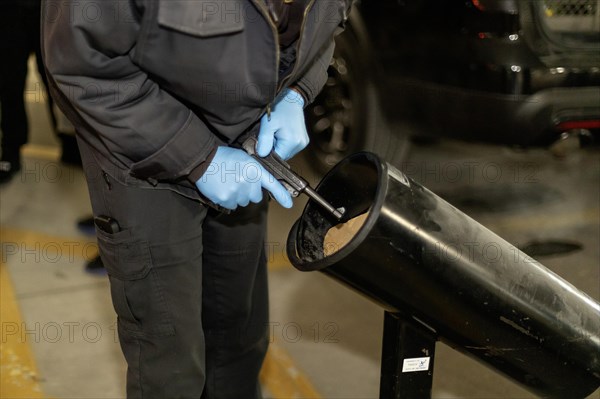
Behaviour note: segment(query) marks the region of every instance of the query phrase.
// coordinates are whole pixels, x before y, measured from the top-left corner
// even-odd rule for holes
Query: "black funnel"
[[[600,386],[600,305],[566,281],[430,191],[410,179],[372,153],[357,153],[343,160],[323,178],[316,191],[336,207],[345,207],[345,220],[369,211],[368,217],[346,246],[338,248],[338,242],[323,243],[326,233],[337,222],[317,205],[309,202],[289,234],[287,251],[293,266],[302,271],[320,270],[368,297],[388,311],[417,322],[450,346],[482,361],[541,396],[563,398],[584,398]],[[322,252],[333,248],[338,251],[327,257]]]

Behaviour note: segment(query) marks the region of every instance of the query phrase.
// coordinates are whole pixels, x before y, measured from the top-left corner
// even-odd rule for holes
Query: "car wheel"
[[[378,106],[377,88],[373,81],[374,67],[369,63],[368,48],[359,44],[367,42],[351,19],[342,35],[336,36],[336,48],[328,70],[328,79],[322,91],[312,104],[307,107],[305,114],[308,131],[311,138],[309,152],[314,161],[312,164],[318,173],[327,171],[345,157],[353,153],[363,150],[375,152],[389,162],[398,164],[405,156],[408,146],[408,139],[401,134],[393,134]]]

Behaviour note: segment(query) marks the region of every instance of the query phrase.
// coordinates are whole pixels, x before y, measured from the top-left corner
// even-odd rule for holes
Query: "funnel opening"
[[[324,256],[324,239],[328,231],[339,223],[320,206],[312,201],[308,202],[301,216],[292,229],[288,242],[288,255],[295,267],[301,270],[320,270],[337,262],[352,252],[364,239],[375,223],[385,196],[387,180],[381,177],[387,174],[386,164],[375,154],[367,152],[361,152],[352,155],[339,162],[321,181],[315,190],[336,207],[344,207],[345,213],[342,222],[347,221],[368,211],[369,214],[364,223],[355,233],[348,243],[341,248],[337,248],[331,256]],[[337,245],[330,242],[325,245]]]

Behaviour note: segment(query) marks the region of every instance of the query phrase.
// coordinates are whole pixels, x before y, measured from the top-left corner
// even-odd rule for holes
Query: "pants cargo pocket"
[[[170,317],[168,305],[162,289],[161,283],[153,267],[148,242],[132,237],[129,230],[124,230],[114,234],[108,234],[102,231],[97,232],[98,243],[100,252],[104,265],[108,272],[110,282],[112,302],[118,317],[118,325],[120,330],[134,336],[166,336],[174,334],[174,330]]]

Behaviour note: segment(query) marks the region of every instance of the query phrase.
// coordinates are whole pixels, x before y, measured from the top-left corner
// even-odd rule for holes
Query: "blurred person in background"
[[[0,64],[0,127],[2,131],[0,167],[0,184],[8,182],[21,169],[21,160],[20,151],[22,146],[28,142],[29,126],[25,105],[24,93],[28,68],[29,57],[34,53],[38,71],[43,83],[43,87],[47,89],[47,81],[42,62],[40,44],[40,12],[41,0],[4,0],[0,6],[0,53],[2,57]],[[75,165],[81,163],[73,131],[71,126],[58,109],[54,107],[51,97],[45,96],[47,102],[53,130],[61,141],[62,149],[61,161]]]
[[[42,62],[40,42],[40,28],[41,0],[8,0],[2,2],[0,10],[0,52],[2,59],[0,66],[0,124],[2,133],[0,167],[0,184],[9,182],[21,167],[21,147],[28,142],[29,126],[24,95],[28,70],[28,61],[31,55],[35,56],[36,64],[43,87],[38,88],[47,90],[47,79]],[[47,102],[51,125],[61,144],[61,162],[81,167],[81,160],[77,146],[74,127],[55,104],[50,96],[46,94],[45,98]],[[84,269],[89,272],[104,274],[104,269],[99,256],[87,261]],[[86,217],[77,222],[78,227],[84,234],[96,234],[90,218]]]

